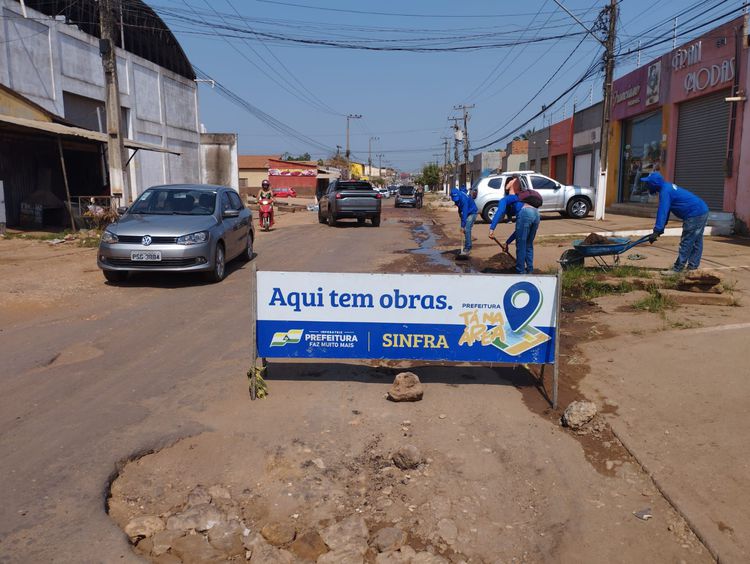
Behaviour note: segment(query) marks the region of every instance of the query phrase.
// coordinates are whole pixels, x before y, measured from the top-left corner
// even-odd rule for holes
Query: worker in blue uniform
[[[477,207],[473,199],[465,192],[459,189],[453,188],[450,193],[451,199],[458,208],[458,213],[460,218],[462,231],[465,239],[461,255],[465,256],[470,253],[472,246],[472,229],[476,219],[478,211]]]
[[[662,273],[666,275],[673,275],[681,272],[686,269],[693,270],[699,268],[703,250],[703,237],[708,218],[709,210],[707,204],[700,198],[691,192],[672,183],[667,182],[659,172],[653,172],[642,180],[652,195],[658,194],[659,202],[654,230],[649,239],[652,243],[664,233],[665,226],[671,213],[683,221],[683,229],[679,246],[677,259],[671,269]]]

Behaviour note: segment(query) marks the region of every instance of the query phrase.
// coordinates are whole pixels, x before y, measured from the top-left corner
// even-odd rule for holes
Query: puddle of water
[[[456,262],[453,254],[444,254],[444,252],[435,248],[437,244],[437,239],[434,232],[429,224],[421,224],[412,229],[413,236],[419,247],[410,251],[412,253],[418,255],[425,256],[429,263],[443,267],[453,272],[464,273],[472,273],[476,272],[470,261]]]

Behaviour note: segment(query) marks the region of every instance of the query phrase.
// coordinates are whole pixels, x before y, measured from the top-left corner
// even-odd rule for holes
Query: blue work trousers
[[[477,213],[474,213],[467,216],[465,230],[465,237],[464,248],[465,252],[469,252],[472,247],[472,229],[477,217]]]
[[[689,270],[696,269],[700,266],[703,248],[703,241],[704,229],[707,223],[708,217],[708,213],[702,215],[688,218],[683,221],[683,229],[679,246],[678,256],[673,267],[674,271],[682,271],[686,265]]]
[[[527,206],[521,209],[517,216],[516,223],[516,271],[521,274],[533,272],[533,243],[540,221],[540,215],[538,209]]]

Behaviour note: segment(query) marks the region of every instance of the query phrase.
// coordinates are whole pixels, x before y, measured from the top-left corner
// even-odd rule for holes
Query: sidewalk
[[[595,300],[601,310],[585,318],[609,338],[582,343],[580,347],[589,365],[589,372],[579,384],[579,392],[605,410],[609,425],[720,562],[750,562],[750,490],[746,485],[750,469],[750,452],[748,445],[750,383],[746,349],[750,339],[750,317],[746,309],[750,292],[750,239],[741,237],[705,237],[703,266],[721,271],[740,299],[740,307],[686,306],[659,314],[637,311],[630,305],[638,299],[636,295],[609,296]],[[558,267],[556,261],[574,237],[557,237],[561,234],[652,228],[653,219],[611,215],[604,221],[576,220],[544,214],[535,247],[535,268],[542,270]],[[670,267],[676,255],[679,237],[662,237],[653,245],[645,244],[623,254],[621,263],[654,269]],[[480,222],[474,226],[475,245],[470,261],[477,272],[485,261],[500,252],[496,244],[487,239],[488,225]],[[460,245],[460,228],[454,208],[435,210],[434,216],[455,249]],[[656,515],[643,529],[666,526],[663,516]],[[512,224],[499,225],[500,240],[511,234]],[[635,254],[643,256],[643,260],[628,260]],[[669,225],[680,228],[679,221]]]
[[[592,232],[634,231],[639,230],[651,231],[654,219],[610,214],[602,221],[595,220],[591,217],[583,219],[572,219],[553,213],[543,213],[535,244],[534,269],[543,270],[556,269],[561,255],[567,249],[572,248],[572,242]],[[728,270],[750,267],[750,239],[738,237],[708,236],[704,239],[703,266]],[[646,243],[620,255],[620,263],[647,268],[666,269],[674,263],[679,243],[679,236],[663,236],[653,245]],[[489,225],[478,219],[473,228],[473,245],[471,262],[477,270],[481,270],[481,264],[501,252],[496,243],[488,239]],[[444,250],[459,249],[462,242],[459,220],[455,208],[430,209],[430,214],[442,228],[447,239],[440,248]],[[496,238],[503,242],[514,230],[514,223],[501,224],[496,229]],[[681,232],[681,221],[670,221],[666,228]],[[629,260],[629,256],[640,256],[639,260]],[[511,252],[515,257],[515,247],[511,246]]]

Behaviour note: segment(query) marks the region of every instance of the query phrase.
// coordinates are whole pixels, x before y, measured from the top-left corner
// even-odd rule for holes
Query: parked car
[[[417,203],[415,187],[413,186],[400,186],[395,199],[395,207],[409,206],[416,207]]]
[[[335,180],[330,182],[326,190],[318,195],[319,202],[318,219],[320,223],[326,223],[330,226],[334,226],[339,219],[346,218],[356,218],[359,224],[363,224],[366,219],[370,219],[373,226],[379,226],[381,220],[382,194],[374,189],[368,181]]]
[[[539,208],[541,212],[555,212],[575,218],[584,218],[589,214],[593,206],[594,196],[594,189],[575,185],[565,185],[537,172],[527,171],[512,171],[497,175],[492,175],[482,178],[475,182],[471,189],[471,196],[475,199],[477,207],[483,218],[487,223],[491,221],[497,208],[497,203],[505,194],[505,186],[507,181],[512,174],[518,174],[523,186],[530,187],[539,192],[543,199],[543,205]]]
[[[293,188],[287,187],[281,187],[277,188],[273,188],[272,193],[275,198],[297,197],[297,193]]]
[[[385,187],[379,187],[375,186],[374,188],[377,192],[381,194],[383,198],[390,198],[391,195],[389,190]]]
[[[392,185],[388,187],[388,188],[390,195],[394,196],[397,194],[399,186],[397,185]]]
[[[235,258],[248,261],[253,257],[254,228],[251,211],[245,207],[238,193],[230,188],[210,185],[184,184],[151,187],[142,193],[129,208],[119,208],[120,219],[106,228],[102,235],[96,262],[109,282],[122,282],[133,271],[164,271],[203,272],[211,282],[220,282],[226,274],[226,263]]]

